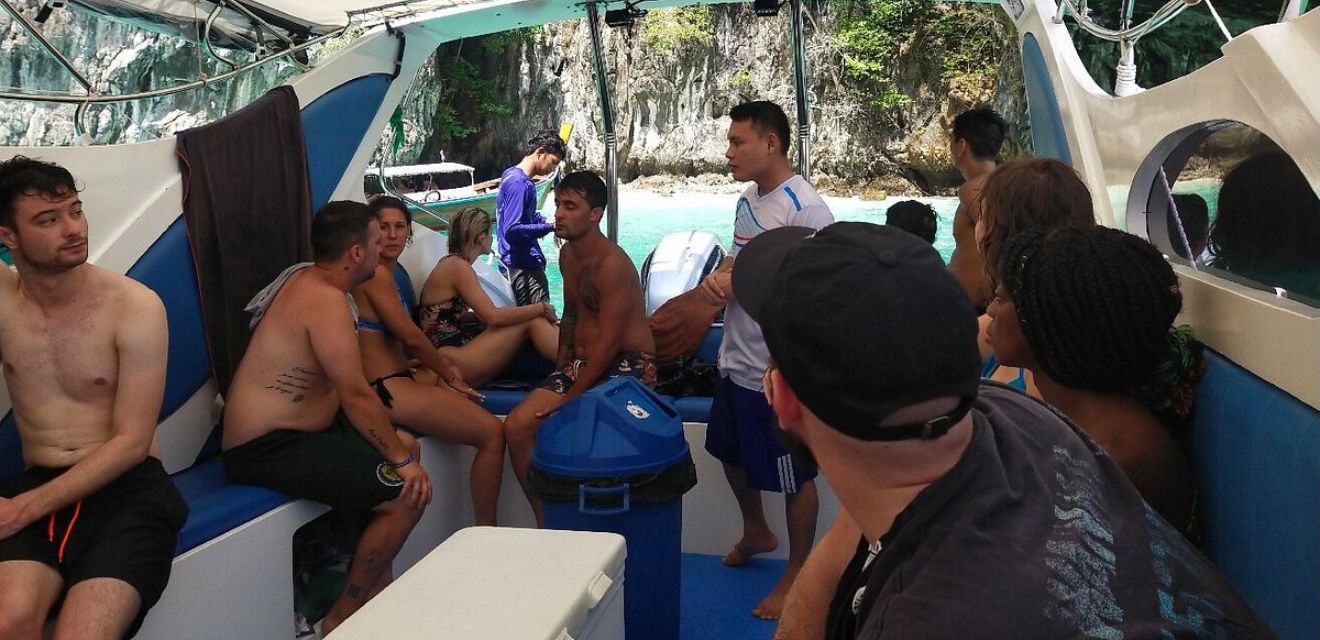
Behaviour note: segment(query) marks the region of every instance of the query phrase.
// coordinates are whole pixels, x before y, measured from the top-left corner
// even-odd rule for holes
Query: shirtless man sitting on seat
[[[377,513],[360,538],[343,590],[321,623],[323,633],[328,633],[388,584],[390,564],[432,497],[429,479],[419,462],[420,449],[414,437],[395,432],[384,407],[364,376],[348,291],[372,276],[381,248],[381,232],[376,218],[364,204],[339,200],[322,207],[311,227],[314,263],[293,266],[252,301],[261,310],[257,325],[228,392],[223,417],[224,466],[233,482],[266,486],[295,497],[314,500],[341,509],[372,509]]]
[[[564,311],[560,327],[560,347],[555,371],[510,412],[505,421],[505,434],[515,475],[532,505],[538,527],[543,525],[541,504],[528,490],[527,480],[536,433],[545,417],[565,403],[584,393],[603,379],[620,376],[636,377],[652,387],[656,382],[655,346],[645,314],[639,277],[630,257],[613,241],[600,232],[599,224],[609,197],[604,182],[592,172],[584,171],[567,174],[555,189],[555,236],[567,241],[558,257],[564,285]]]
[[[18,274],[0,267],[0,354],[27,469],[22,474],[0,481],[0,639],[40,640],[48,614],[63,590],[64,597],[55,628],[55,639],[97,640],[130,637],[166,587],[178,534],[188,510],[160,462],[154,434],[166,377],[167,329],[164,306],[151,290],[129,278],[88,264],[88,225],[72,174],[62,167],[19,156],[0,164],[0,238],[12,255]]]

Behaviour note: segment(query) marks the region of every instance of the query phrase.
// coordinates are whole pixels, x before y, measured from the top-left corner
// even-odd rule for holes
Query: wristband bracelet
[[[408,455],[404,460],[399,462],[387,461],[388,464],[392,467],[396,469],[404,467],[414,462],[414,457],[410,451]]]

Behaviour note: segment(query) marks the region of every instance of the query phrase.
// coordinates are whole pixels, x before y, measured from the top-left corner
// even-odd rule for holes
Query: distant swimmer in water
[[[17,476],[0,479],[0,639],[39,640],[53,605],[62,599],[53,636],[59,640],[109,640],[132,636],[168,584],[177,538],[189,510],[162,465],[154,435],[164,392],[168,340],[165,308],[155,293],[130,278],[88,264],[88,224],[73,176],[63,167],[19,156],[0,164],[0,238],[11,253],[18,274],[0,264],[0,354],[26,468]]]
[[[891,205],[886,211],[886,225],[896,227],[923,239],[929,243],[934,244],[938,229],[938,221],[934,209],[928,204],[913,200],[904,200]]]

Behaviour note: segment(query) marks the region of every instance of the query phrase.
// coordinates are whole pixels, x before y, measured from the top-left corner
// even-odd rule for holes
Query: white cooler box
[[[624,566],[626,554],[624,538],[618,534],[486,527],[471,527],[455,533],[329,635],[326,640],[541,640],[618,640],[624,638]]]

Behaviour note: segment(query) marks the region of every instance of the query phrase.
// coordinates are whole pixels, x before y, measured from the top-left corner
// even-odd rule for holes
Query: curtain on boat
[[[310,228],[311,222],[309,178],[298,99],[291,87],[284,86],[273,90],[241,110],[218,121],[178,134],[177,151],[185,183],[184,214],[197,274],[213,372],[222,395],[226,392],[247,345],[249,333],[243,308],[253,295],[293,263],[311,259]]]

